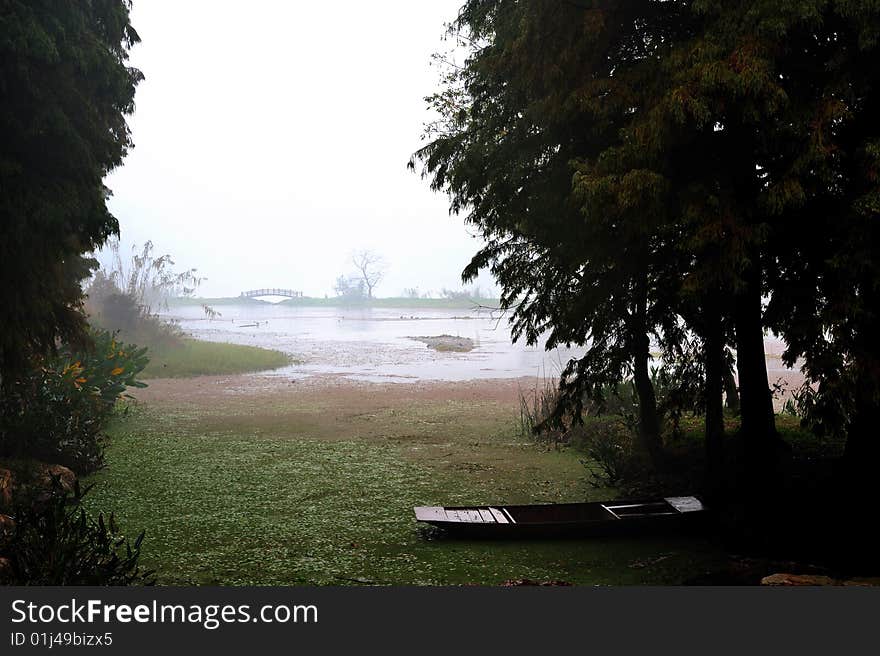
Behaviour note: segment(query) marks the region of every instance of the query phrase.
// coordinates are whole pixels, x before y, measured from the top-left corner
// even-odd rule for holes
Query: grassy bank
[[[512,407],[492,402],[404,396],[409,392],[352,389],[349,397],[332,390],[221,394],[210,401],[208,388],[195,392],[199,402],[191,402],[169,384],[168,399],[144,405],[114,421],[107,455],[108,467],[91,479],[99,484],[87,500],[92,509],[115,509],[124,531],[146,530],[143,564],[156,569],[165,584],[282,585],[315,584],[495,584],[520,579],[595,584],[679,583],[704,570],[722,556],[710,543],[690,537],[514,542],[453,541],[422,531],[412,517],[413,505],[482,502],[546,502],[608,497],[614,491],[589,488],[577,452],[546,449],[517,437]]]
[[[142,377],[146,379],[165,377],[187,377],[205,375],[216,375],[235,374],[273,369],[288,365],[290,360],[287,355],[279,351],[249,346],[224,343],[207,342],[185,337],[179,344],[151,347],[148,352],[150,363],[144,371]]]

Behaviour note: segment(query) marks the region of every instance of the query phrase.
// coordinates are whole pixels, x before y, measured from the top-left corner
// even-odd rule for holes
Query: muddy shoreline
[[[397,402],[405,399],[428,401],[485,401],[518,407],[521,393],[530,392],[543,386],[544,379],[532,376],[509,378],[483,378],[453,381],[443,380],[417,380],[407,379],[403,382],[376,382],[352,378],[345,374],[318,374],[292,379],[260,373],[183,378],[160,378],[148,380],[148,388],[130,391],[137,401],[161,404],[165,402],[191,404],[227,402],[235,398],[261,398],[268,402],[282,402],[286,399],[320,399],[324,404],[331,405],[366,407]],[[778,412],[792,391],[803,383],[803,375],[798,371],[770,372],[770,383],[781,384],[786,391],[773,401]]]

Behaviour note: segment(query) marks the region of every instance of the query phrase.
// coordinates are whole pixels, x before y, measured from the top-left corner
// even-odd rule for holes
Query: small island
[[[454,336],[446,334],[436,336],[414,336],[408,338],[426,344],[428,348],[443,352],[468,352],[474,349],[474,342],[471,338]]]

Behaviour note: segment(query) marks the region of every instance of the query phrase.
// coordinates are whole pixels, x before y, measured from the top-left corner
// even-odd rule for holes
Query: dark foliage
[[[6,386],[30,366],[30,358],[52,352],[59,337],[66,343],[78,343],[85,331],[80,282],[95,265],[85,256],[118,230],[117,222],[105,206],[109,192],[102,182],[107,173],[119,165],[132,144],[125,117],[133,111],[135,86],[143,78],[140,72],[126,65],[129,48],[140,39],[130,24],[128,0],[104,0],[89,2],[58,2],[51,0],[1,0],[0,7],[0,184],[0,383]]]
[[[847,433],[850,461],[874,464],[880,455],[876,429],[880,422],[880,267],[877,260],[880,165],[876,116],[880,103],[880,14],[874,3],[824,1],[655,2],[468,0],[449,31],[469,51],[462,65],[450,68],[441,91],[427,100],[441,117],[427,129],[428,144],[416,154],[434,188],[449,193],[451,211],[463,214],[488,243],[464,272],[465,278],[490,268],[503,288],[501,304],[511,311],[513,334],[534,344],[545,333],[548,347],[575,344],[587,350],[563,372],[556,418],[581,415],[587,402],[602,402],[604,391],[632,378],[638,400],[638,434],[642,447],[662,469],[662,416],[685,408],[705,413],[709,479],[726,460],[722,400],[729,383],[727,349],[735,348],[745,483],[760,488],[780,473],[779,446],[763,346],[764,332],[769,326],[787,339],[787,363],[803,358],[809,381],[818,387],[810,408],[814,420]],[[651,342],[664,354],[663,376],[650,381]],[[669,387],[665,409],[656,387],[658,379]]]
[[[103,430],[116,402],[128,387],[144,387],[137,377],[147,364],[146,349],[118,343],[113,335],[105,331],[92,332],[93,346],[85,352],[62,348],[57,355],[40,359],[40,365],[19,378],[0,399],[0,454],[10,456],[26,456],[66,465],[81,473],[93,471],[103,464]]]
[[[43,498],[20,504],[12,511],[15,527],[10,538],[0,549],[0,553],[10,561],[8,585],[83,585],[104,586],[127,585],[150,585],[156,582],[153,572],[140,567],[139,562],[144,535],[143,531],[133,542],[119,534],[113,514],[105,517],[101,513],[94,519],[79,504],[89,488],[81,490],[77,482],[73,491],[67,492],[55,481],[54,489]]]

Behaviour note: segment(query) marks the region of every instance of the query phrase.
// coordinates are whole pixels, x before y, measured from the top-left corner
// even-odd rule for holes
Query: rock
[[[861,578],[857,578],[849,579],[843,582],[843,585],[848,586],[868,586],[872,587],[876,586],[880,586],[880,577],[867,577]]]
[[[14,477],[11,470],[4,468],[0,468],[0,507],[5,507],[11,505],[14,486]]]
[[[29,503],[35,500],[40,501],[49,498],[53,491],[53,480],[57,479],[62,491],[67,492],[73,492],[78,476],[68,467],[56,464],[49,464],[32,461],[24,461],[10,468],[0,467],[0,509],[8,509],[19,503]]]
[[[53,479],[57,479],[60,483],[61,489],[68,492],[73,491],[77,478],[75,472],[64,466],[55,464],[53,465],[40,465],[37,481],[39,486],[47,490],[51,490],[53,485]]]
[[[0,557],[0,583],[4,583],[12,578],[12,568],[11,563],[9,559],[4,557]]]
[[[761,579],[761,585],[772,586],[832,586],[843,585],[845,582],[823,575],[811,575],[784,573],[776,573]]]
[[[0,544],[3,544],[12,534],[15,528],[15,521],[9,516],[4,514],[0,514]]]

